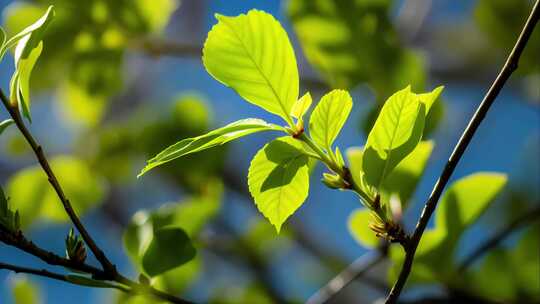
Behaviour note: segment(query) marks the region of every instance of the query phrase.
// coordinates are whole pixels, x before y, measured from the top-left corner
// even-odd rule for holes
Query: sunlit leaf
[[[372,219],[370,214],[370,210],[366,208],[362,208],[353,211],[348,219],[348,228],[350,233],[357,242],[362,246],[368,248],[374,248],[378,245],[380,240],[375,234],[369,227],[369,224]]]
[[[410,91],[410,86],[391,96],[384,105],[368,137],[364,152],[362,164],[366,182],[370,185],[378,189],[387,177],[392,171],[407,155],[413,151],[419,142],[422,136],[425,119],[425,105],[418,100],[415,94]]]
[[[307,197],[309,188],[309,175],[308,158],[303,151],[302,145],[295,139],[291,137],[281,137],[264,146],[254,157],[249,168],[248,179],[249,190],[254,199],[258,209],[275,227],[278,233],[286,219],[291,215],[300,207]]]
[[[291,111],[291,116],[300,120],[302,120],[303,117],[310,107],[312,103],[312,98],[309,92],[305,94],[299,99],[295,102]]]
[[[388,176],[382,185],[382,200],[387,202],[392,194],[398,194],[399,199],[403,205],[403,207],[406,207],[422,175],[434,145],[432,141],[423,141],[406,157],[402,160]]]
[[[203,63],[207,70],[215,79],[232,88],[241,96],[248,101],[272,113],[280,116],[288,122],[292,123],[290,116],[291,110],[298,98],[299,90],[299,78],[295,55],[286,32],[276,20],[271,15],[259,10],[251,10],[246,14],[242,14],[236,17],[228,17],[220,15],[216,15],[218,22],[209,33],[203,49]]]
[[[345,123],[352,108],[352,99],[348,92],[343,90],[334,90],[323,96],[311,114],[309,126],[310,126],[310,134],[315,142],[322,147],[326,148],[328,151],[332,151],[332,145]]]
[[[148,171],[158,166],[183,156],[221,145],[238,138],[254,133],[264,131],[274,131],[283,130],[283,128],[277,125],[271,124],[259,119],[244,119],[229,124],[221,128],[212,131],[206,134],[197,137],[184,139],[167,148],[153,158],[148,160],[147,164],[138,176],[141,176]]]

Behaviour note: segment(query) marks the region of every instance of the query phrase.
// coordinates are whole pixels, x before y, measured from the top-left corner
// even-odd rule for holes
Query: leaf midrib
[[[289,117],[287,112],[284,106],[282,101],[279,97],[277,93],[271,83],[257,63],[248,49],[244,42],[241,38],[236,32],[232,26],[231,26],[226,22],[224,22],[225,26],[227,26],[233,33],[240,42],[241,45],[244,50],[250,59],[264,79],[267,84],[270,88],[275,98],[277,99],[281,109],[282,109],[283,113],[287,118]],[[247,22],[249,24],[249,28],[251,31],[251,23],[249,22],[249,18],[246,14]],[[289,118],[285,120],[289,121]],[[275,63],[275,58],[273,60]]]

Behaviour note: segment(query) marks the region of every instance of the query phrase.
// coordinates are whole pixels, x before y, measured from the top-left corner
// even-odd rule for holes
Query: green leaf
[[[154,231],[154,236],[147,249],[142,257],[142,267],[149,276],[153,277],[182,265],[188,262],[195,257],[196,251],[192,244],[190,239],[183,229],[176,227],[166,227]]]
[[[344,90],[334,90],[323,96],[311,114],[309,126],[310,128],[310,134],[313,139],[319,146],[324,147],[327,151],[331,152],[332,150],[331,146],[341,130],[347,119],[352,108],[352,99],[348,92]]]
[[[248,179],[249,190],[259,210],[275,227],[278,233],[286,219],[291,215],[300,207],[307,197],[309,188],[309,177],[308,156],[305,155],[301,143],[297,140],[291,137],[281,137],[265,145],[254,157],[249,168]]]
[[[287,34],[280,24],[270,14],[257,10],[251,10],[246,14],[242,14],[236,17],[229,17],[216,14],[218,22],[209,33],[203,49],[203,63],[208,72],[217,80],[233,89],[246,100],[264,109],[269,112],[281,116],[292,126],[292,121],[290,117],[291,110],[298,98],[299,90],[299,78],[295,55]]]
[[[11,119],[7,119],[1,122],[0,123],[0,135],[4,132],[7,127],[14,123],[15,122]]]
[[[369,224],[372,219],[370,210],[366,208],[362,208],[353,211],[348,219],[348,227],[349,231],[354,239],[362,246],[368,248],[374,248],[378,246],[380,240],[375,234],[369,227]]]
[[[41,293],[37,285],[33,282],[27,279],[27,277],[23,275],[19,275],[13,279],[11,283],[11,290],[14,300],[14,304],[38,304],[43,303]]]
[[[428,93],[426,93],[416,94],[419,101],[423,103],[425,106],[425,111],[426,115],[429,113],[431,108],[440,95],[444,89],[444,86],[439,86],[432,91]]]
[[[332,88],[352,89],[361,83],[365,83],[373,89],[378,101],[382,103],[381,97],[387,96],[409,83],[415,88],[422,88],[425,81],[424,55],[405,48],[399,38],[392,19],[393,13],[393,2],[388,0],[360,0],[354,1],[342,0],[330,1],[292,0],[287,2],[287,14],[307,60],[311,65]]]
[[[308,110],[310,107],[312,103],[312,98],[309,92],[305,94],[299,99],[295,102],[291,111],[291,116],[300,120],[301,122],[304,115]]]
[[[139,177],[154,168],[168,162],[183,156],[221,145],[241,137],[258,132],[265,131],[283,131],[283,127],[268,123],[260,119],[255,119],[251,118],[237,121],[203,135],[196,137],[184,139],[170,146],[151,159],[147,161],[147,165],[143,169],[138,176]]]
[[[23,115],[31,121],[30,110],[30,79],[31,73],[42,51],[43,47],[43,43],[41,41],[37,46],[30,51],[29,55],[25,58],[21,57],[16,63],[17,67],[17,71],[14,75],[16,84],[16,91],[15,95],[19,106],[22,110]],[[20,43],[17,47],[16,52],[19,48]]]
[[[382,185],[382,201],[388,201],[392,194],[397,194],[402,204],[404,209],[412,196],[422,175],[434,145],[432,141],[422,141],[408,156],[404,158],[388,176]]]
[[[32,166],[19,171],[9,179],[6,189],[6,191],[11,199],[16,205],[22,216],[23,222],[23,227],[28,227],[35,219],[39,218],[56,222],[65,222],[69,220],[56,193],[49,183],[40,166]],[[85,162],[79,159],[68,156],[57,156],[50,160],[51,167],[60,181],[65,193],[72,205],[78,215],[82,215],[89,210],[99,204],[104,196],[105,192],[104,184],[92,171]]]
[[[455,265],[454,256],[461,236],[470,226],[474,224],[501,191],[507,182],[507,178],[504,174],[482,172],[467,176],[453,183],[443,195],[435,213],[435,227],[425,231],[416,252],[415,266],[411,275],[411,282],[423,282],[442,281],[450,279]],[[396,265],[391,272],[393,276],[397,275],[398,268],[404,258],[402,252],[391,252],[391,256]]]
[[[392,171],[407,155],[413,151],[419,142],[422,136],[425,119],[425,105],[418,101],[415,94],[410,91],[410,86],[391,96],[384,105],[368,137],[364,152],[362,164],[366,182],[371,186],[379,189],[386,178]]]
[[[26,28],[22,31],[9,39],[0,51],[0,57],[11,47],[16,44],[14,55],[16,70],[11,81],[11,96],[17,103],[21,109],[24,116],[31,120],[30,113],[30,76],[35,64],[43,49],[43,44],[42,40],[44,32],[47,26],[51,21],[54,16],[54,11],[51,5],[44,15],[34,23]]]
[[[4,47],[4,43],[6,38],[6,34],[3,28],[1,26],[0,29],[0,49],[1,51]],[[0,63],[3,57],[2,53],[1,55],[0,53]]]

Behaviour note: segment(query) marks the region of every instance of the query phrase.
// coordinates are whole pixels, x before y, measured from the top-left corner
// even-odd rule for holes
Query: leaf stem
[[[406,256],[398,278],[384,303],[391,304],[396,303],[411,271],[416,250],[425,229],[431,216],[435,210],[439,199],[445,187],[479,126],[504,85],[513,72],[518,68],[519,59],[538,21],[540,15],[539,0],[537,0],[533,7],[520,35],[505,64],[494,82],[488,91],[463,133],[433,189],[432,193],[428,199],[412,236],[405,246]]]

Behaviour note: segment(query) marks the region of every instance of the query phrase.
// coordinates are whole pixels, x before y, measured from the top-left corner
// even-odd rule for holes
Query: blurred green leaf
[[[75,284],[80,285],[97,288],[113,288],[118,285],[114,283],[110,283],[102,280],[96,280],[91,278],[87,276],[76,274],[68,274],[66,277],[68,281]]]
[[[504,187],[507,181],[507,177],[501,173],[476,173],[465,177],[453,183],[443,195],[435,212],[435,227],[425,231],[416,252],[415,265],[410,280],[415,283],[439,281],[446,282],[450,279],[456,266],[454,256],[461,236],[469,227],[475,223],[480,216],[494,200]],[[390,272],[390,278],[394,279],[398,271],[404,256],[399,247],[398,250],[391,250],[390,254],[392,259],[395,263]]]
[[[23,227],[29,226],[34,220],[38,218],[60,222],[65,222],[69,220],[56,193],[49,184],[45,175],[40,166],[32,166],[19,171],[10,178],[6,188],[13,204],[21,213]],[[68,156],[57,156],[49,160],[52,169],[55,173],[72,205],[78,215],[82,215],[87,211],[100,203],[105,193],[105,189],[103,184],[82,160]]]
[[[282,225],[289,216],[291,215],[300,207],[307,197],[309,188],[309,177],[308,156],[306,155],[300,142],[289,136],[276,139],[269,143],[259,150],[253,159],[249,168],[248,179],[249,190],[260,212],[266,217],[279,233]]]
[[[409,154],[413,151],[421,139],[425,120],[425,105],[419,101],[415,94],[411,92],[410,87],[407,87],[391,96],[385,103],[368,137],[364,151],[362,164],[366,183],[375,188],[379,189],[387,177],[398,164]]]
[[[147,163],[139,175],[139,177],[154,168],[168,162],[183,156],[221,145],[238,138],[254,133],[264,131],[274,131],[283,130],[283,127],[268,123],[260,119],[243,119],[229,124],[221,128],[212,131],[206,134],[197,137],[184,139],[167,148],[151,159]]]
[[[352,108],[352,99],[349,93],[344,90],[334,90],[323,96],[313,111],[310,118],[309,128],[310,134],[314,141],[320,146],[325,148],[329,153],[333,153],[332,144],[337,137],[348,117]]]
[[[391,194],[397,194],[402,204],[403,209],[406,207],[411,197],[416,189],[416,187],[422,175],[434,145],[432,141],[421,141],[418,145],[411,153],[402,160],[388,176],[382,185],[381,191],[382,193],[382,201],[389,201]]]
[[[424,60],[420,55],[401,46],[398,36],[390,18],[393,14],[391,0],[380,0],[376,1],[366,0],[353,1],[345,0],[323,1],[301,0],[293,0],[288,2],[287,12],[291,20],[294,29],[307,59],[331,86],[335,88],[352,88],[363,82],[367,82],[375,91],[378,98],[386,96],[408,84],[412,84],[415,89],[422,90],[425,81]]]
[[[142,267],[149,276],[153,277],[180,266],[188,262],[195,257],[196,251],[192,244],[190,239],[183,229],[175,227],[167,227],[154,230],[153,237],[142,257]]]
[[[355,240],[362,246],[366,248],[374,248],[378,245],[380,240],[375,234],[369,227],[369,223],[372,221],[371,214],[370,216],[371,211],[365,207],[361,209],[357,209],[352,212],[348,219],[348,228],[350,233]]]
[[[38,304],[42,303],[42,296],[39,289],[37,285],[31,281],[27,279],[27,276],[19,275],[13,279],[11,283],[11,291],[13,296],[14,304]]]
[[[242,14],[236,17],[228,17],[216,14],[218,22],[209,33],[203,49],[203,63],[208,72],[217,80],[233,89],[247,101],[283,118],[291,125],[290,111],[298,99],[299,89],[299,78],[295,55],[286,32],[276,20],[271,15],[259,10],[251,10],[246,14]]]

